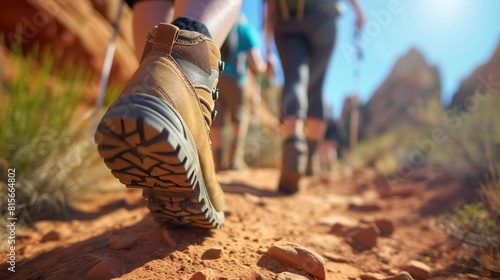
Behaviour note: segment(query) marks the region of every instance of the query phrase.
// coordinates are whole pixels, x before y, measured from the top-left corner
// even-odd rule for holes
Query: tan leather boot
[[[282,149],[282,163],[281,172],[278,185],[278,190],[288,194],[292,194],[299,191],[299,184],[300,178],[304,175],[307,162],[307,146],[305,138],[302,136],[292,136],[284,141]]]
[[[223,208],[224,202],[224,194],[215,177],[214,163],[209,135],[211,122],[215,116],[214,103],[218,96],[217,81],[224,64],[220,59],[220,51],[213,41],[198,32],[181,30],[170,24],[161,24],[151,33],[141,64],[124,89],[119,99],[111,105],[98,126],[95,137],[99,152],[105,163],[111,170],[113,175],[129,188],[142,188],[144,197],[148,200],[148,206],[156,221],[163,223],[187,225],[211,228],[219,228],[223,226],[224,218]]]

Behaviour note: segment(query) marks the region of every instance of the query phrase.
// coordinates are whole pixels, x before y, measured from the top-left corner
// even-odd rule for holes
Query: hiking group
[[[176,224],[219,229],[224,223],[224,193],[216,179],[216,170],[222,168],[222,149],[225,145],[221,134],[224,117],[230,118],[233,129],[233,139],[230,145],[229,162],[226,168],[239,169],[244,167],[241,161],[241,150],[247,127],[246,105],[248,81],[246,77],[248,72],[273,74],[277,68],[271,56],[272,36],[281,60],[284,78],[281,101],[282,141],[282,164],[278,190],[288,194],[297,192],[299,179],[305,174],[311,173],[311,156],[325,135],[326,123],[322,89],[326,70],[335,45],[336,20],[339,14],[339,2],[335,0],[268,0],[265,5],[266,61],[261,56],[258,36],[240,14],[241,0],[217,0],[151,1],[126,1],[133,8],[133,32],[140,65],[122,91],[120,96],[108,109],[97,127],[95,138],[99,153],[112,174],[128,187],[142,189],[152,216],[161,224]],[[356,27],[361,28],[365,19],[357,0],[348,0],[356,13]]]

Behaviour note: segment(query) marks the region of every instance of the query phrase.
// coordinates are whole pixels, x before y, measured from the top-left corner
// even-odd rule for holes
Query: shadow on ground
[[[83,279],[92,268],[106,259],[111,259],[120,265],[104,268],[103,280],[118,277],[145,266],[149,261],[163,259],[175,251],[184,251],[191,244],[203,244],[204,240],[213,235],[210,230],[198,228],[169,228],[168,232],[176,237],[176,245],[168,244],[162,236],[162,228],[148,215],[134,225],[122,228],[107,231],[88,239],[66,246],[61,246],[17,263],[15,279]],[[110,240],[117,236],[135,236],[135,245],[132,249],[110,250]],[[7,275],[1,275],[7,272],[9,265],[5,263],[0,265],[0,279],[7,279]]]
[[[273,191],[262,189],[257,188],[247,184],[237,183],[231,183],[229,184],[223,183],[220,184],[225,193],[239,194],[243,194],[247,193],[253,195],[261,197],[284,197],[289,196],[288,194],[281,192],[277,191]]]

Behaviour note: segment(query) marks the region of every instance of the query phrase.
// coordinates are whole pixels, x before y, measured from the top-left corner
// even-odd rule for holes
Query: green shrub
[[[430,163],[436,165],[442,166],[447,169],[450,173],[457,173],[466,175],[471,177],[482,178],[485,173],[489,172],[489,163],[496,160],[500,159],[500,118],[498,118],[498,108],[500,108],[500,94],[496,93],[492,93],[481,99],[477,99],[473,110],[465,111],[453,108],[443,113],[442,117],[435,127],[442,129],[446,140],[442,143],[437,145],[434,153],[430,158]]]
[[[70,217],[72,203],[82,198],[88,193],[105,191],[110,188],[97,182],[103,178],[111,176],[109,170],[105,167],[90,136],[91,127],[93,127],[95,116],[92,116],[71,129],[59,139],[57,147],[53,149],[40,160],[32,165],[28,172],[19,177],[16,193],[17,203],[17,215],[18,219],[29,224],[34,221],[44,219],[62,219]]]
[[[400,159],[410,152],[414,145],[412,141],[420,135],[421,131],[419,131],[408,129],[402,129],[400,130],[387,132],[379,136],[364,140],[359,143],[355,152],[345,154],[344,163],[356,169],[361,169],[365,167],[372,167],[382,174],[390,174],[397,173],[398,169],[401,165]]]
[[[478,265],[479,271],[489,276],[500,276],[500,182],[498,179],[498,169],[491,163],[489,173],[484,182],[480,184],[482,201],[464,205],[463,207],[450,213],[439,215],[437,219],[438,224],[448,235],[473,248],[472,257]]]
[[[439,215],[437,221],[448,234],[458,239],[467,244],[480,248],[488,248],[492,246],[498,246],[500,243],[498,232],[498,225],[494,218],[490,216],[490,215],[482,202],[474,202],[476,203],[467,204],[451,213],[443,214]]]
[[[500,222],[499,217],[488,211],[483,202],[478,202],[467,204],[451,213],[442,214],[437,217],[437,222],[441,229],[453,238],[472,249],[472,258],[478,265],[479,271],[490,276],[500,273]],[[496,184],[497,192],[500,186]]]
[[[0,86],[0,122],[2,126],[0,133],[0,167],[1,175],[0,190],[2,194],[0,198],[0,214],[5,215],[7,211],[6,168],[15,168],[16,178],[16,216],[20,224],[27,223],[41,219],[58,219],[67,217],[70,201],[84,190],[90,190],[104,174],[109,174],[98,154],[94,144],[91,130],[95,117],[95,113],[84,120],[80,117],[75,119],[75,112],[90,81],[90,73],[83,68],[72,65],[71,59],[60,57],[65,60],[61,63],[52,59],[48,52],[43,53],[41,60],[37,60],[37,50],[24,55],[14,49],[11,54],[11,65],[1,65],[13,69],[12,77],[6,84]],[[62,69],[54,67],[54,65],[62,65]]]
[[[12,51],[12,65],[7,66],[14,70],[12,80],[4,87],[6,92],[1,96],[0,109],[0,123],[2,123],[2,130],[0,130],[0,156],[16,169],[16,175],[20,176],[36,163],[46,156],[59,142],[71,124],[75,110],[81,99],[85,85],[88,85],[89,76],[84,69],[75,69],[69,59],[64,65],[62,70],[54,76],[54,62],[47,51],[42,56],[41,63],[37,63],[38,50],[36,50],[23,57],[18,51]]]

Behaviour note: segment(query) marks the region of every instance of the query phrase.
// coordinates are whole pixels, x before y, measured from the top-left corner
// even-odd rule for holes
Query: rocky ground
[[[207,231],[202,229],[164,228],[155,223],[149,215],[140,191],[125,189],[112,179],[100,183],[114,186],[112,192],[82,198],[73,219],[64,221],[39,221],[30,229],[22,229],[17,232],[15,273],[7,271],[7,251],[1,251],[0,279],[194,279],[366,279],[411,279],[409,273],[416,279],[485,279],[459,265],[468,253],[459,243],[451,241],[434,223],[435,214],[452,209],[471,197],[463,182],[438,171],[414,171],[412,177],[389,188],[384,177],[369,169],[354,172],[346,171],[305,178],[301,183],[301,192],[292,196],[285,196],[274,191],[279,173],[274,169],[251,169],[242,172],[228,171],[219,173],[219,179],[226,193],[226,223],[224,229]]]

